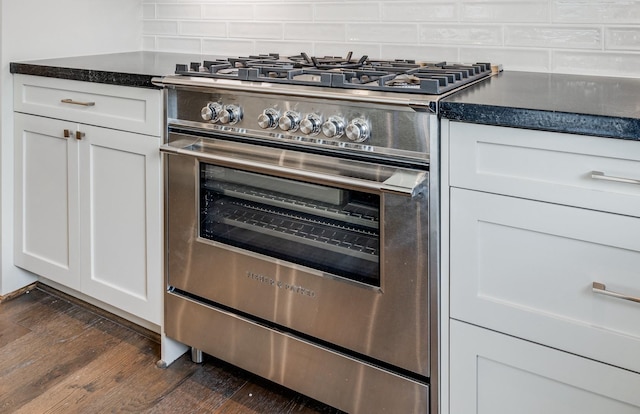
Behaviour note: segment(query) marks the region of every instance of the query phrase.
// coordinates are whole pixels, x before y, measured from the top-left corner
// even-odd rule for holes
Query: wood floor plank
[[[32,355],[22,355],[20,369],[9,370],[6,375],[2,375],[2,391],[0,395],[0,407],[13,411],[40,395],[47,389],[55,385],[74,373],[106,350],[116,345],[121,340],[108,336],[96,329],[88,329],[68,340],[60,341],[41,340],[33,342],[42,346],[43,350],[31,349]],[[29,334],[20,339],[33,336]]]
[[[119,360],[109,366],[100,365],[99,369],[100,375],[91,382],[91,394],[81,399],[75,399],[72,404],[73,412],[99,413],[103,412],[140,413],[154,406],[161,400],[163,396],[182,384],[198,367],[190,363],[178,360],[167,369],[161,369],[156,366],[159,350],[157,343],[150,346],[148,342],[144,346],[132,351],[131,344],[121,344],[121,351],[122,355]],[[65,405],[56,406],[46,413],[68,413],[70,401]]]
[[[109,349],[77,371],[72,375],[67,376],[64,380],[49,388],[17,410],[15,414],[22,413],[27,414],[31,413],[74,412],[81,412],[86,400],[95,399],[109,392],[108,384],[104,384],[105,378],[109,377],[116,366],[125,365],[129,362],[131,343],[122,342]]]
[[[160,356],[159,344],[153,335],[146,335],[112,319],[55,295],[37,290],[4,302],[0,306],[0,413],[41,414],[108,413],[179,414],[186,413],[241,414],[259,413],[308,414],[340,414],[339,411],[206,355],[204,364],[193,364],[188,356],[181,357],[166,369],[157,368],[156,363]]]
[[[265,413],[300,414],[315,414],[319,413],[332,414],[345,414],[340,411],[307,397],[301,395],[295,392],[260,378],[255,378],[253,381],[249,382],[222,406],[214,413],[219,414],[245,414],[252,413],[261,414]]]
[[[254,413],[259,414],[268,412],[273,413],[290,413],[296,403],[292,400],[293,394],[289,392],[274,392],[265,388],[258,384],[254,383],[248,383],[229,399],[217,412],[217,414],[237,414]]]
[[[0,303],[0,312],[4,317],[11,318],[17,315],[21,315],[25,310],[32,306],[38,305],[42,301],[47,300],[51,300],[51,296],[39,290],[35,289],[5,302]]]
[[[86,333],[92,325],[100,321],[89,316],[85,315],[86,311],[76,308],[69,308],[63,312],[47,311],[46,307],[32,307],[17,323],[30,329],[30,333],[3,347],[3,353],[0,357],[0,378],[4,378],[14,369],[27,365],[35,365],[48,358],[55,362],[58,353],[67,354],[74,349],[69,349],[65,352],[65,344],[73,344],[74,338]]]
[[[16,340],[22,336],[27,334],[31,332],[30,330],[22,326],[15,323],[0,313],[0,352],[2,352],[2,347]]]
[[[206,362],[200,366],[194,365],[197,369],[181,386],[168,393],[154,406],[147,410],[145,414],[172,414],[180,412],[193,413],[214,413],[219,407],[239,390],[247,381],[246,377],[240,369],[226,366],[217,366]],[[181,358],[189,362],[189,357],[185,355]]]

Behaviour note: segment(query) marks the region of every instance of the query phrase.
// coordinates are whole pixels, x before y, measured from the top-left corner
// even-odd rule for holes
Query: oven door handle
[[[382,182],[329,174],[316,171],[308,171],[279,165],[244,159],[240,157],[232,157],[206,152],[196,151],[169,145],[164,145],[159,148],[162,153],[192,157],[216,163],[221,166],[244,169],[252,172],[275,175],[280,177],[301,180],[325,185],[338,186],[346,189],[393,193],[413,197],[426,193],[426,184],[428,177],[428,172],[419,170],[397,169],[389,178]]]

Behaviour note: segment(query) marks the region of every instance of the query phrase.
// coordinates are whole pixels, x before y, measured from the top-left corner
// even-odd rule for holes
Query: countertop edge
[[[75,68],[24,63],[10,62],[10,72],[14,74],[22,74],[88,82],[101,83],[114,85],[157,89],[161,89],[152,83],[153,75],[136,74],[119,72]]]
[[[451,121],[456,121],[489,125],[537,130],[612,138],[640,141],[640,119],[590,114],[586,114],[536,109],[511,107],[471,103],[441,101],[440,106],[440,116]]]

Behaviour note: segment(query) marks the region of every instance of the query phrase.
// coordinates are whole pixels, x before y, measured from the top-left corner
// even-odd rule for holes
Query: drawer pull
[[[594,293],[601,294],[618,298],[638,303],[640,303],[640,298],[627,295],[607,290],[605,284],[597,282],[593,282],[592,289]]]
[[[95,102],[85,102],[75,101],[71,99],[62,99],[61,102],[64,103],[79,105],[84,106],[94,106],[95,104]]]
[[[591,178],[594,179],[601,180],[618,182],[623,183],[636,184],[640,184],[640,180],[628,178],[620,177],[609,176],[602,172],[598,171],[592,171],[591,174]]]
[[[71,135],[71,131],[68,129],[64,129],[63,134],[65,138],[69,138]]]

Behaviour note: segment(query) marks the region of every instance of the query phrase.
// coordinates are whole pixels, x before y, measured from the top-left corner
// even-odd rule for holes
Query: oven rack
[[[377,235],[363,234],[352,229],[336,227],[327,223],[313,222],[301,217],[292,217],[278,210],[269,210],[247,203],[217,203],[210,215],[212,223],[218,222],[233,227],[260,233],[279,239],[284,239],[316,248],[330,251],[369,261],[377,262],[379,254],[379,240]],[[204,233],[208,231],[205,224]]]
[[[300,197],[265,191],[253,187],[217,182],[206,182],[203,186],[204,188],[226,196],[279,208],[296,211],[317,216],[321,216],[326,218],[377,231],[379,227],[379,219],[377,214],[377,210],[355,202],[348,202],[342,206],[336,206],[329,203],[325,203]]]

